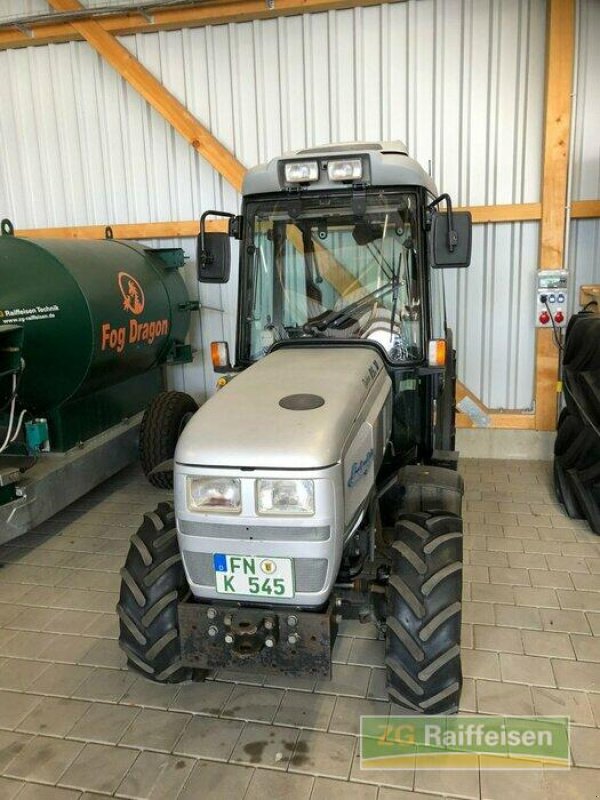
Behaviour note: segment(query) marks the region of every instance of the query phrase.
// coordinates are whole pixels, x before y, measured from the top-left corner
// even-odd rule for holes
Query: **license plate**
[[[292,559],[282,558],[272,558],[264,556],[249,556],[222,554],[214,554],[214,563],[217,592],[221,594],[279,598],[292,598],[294,594],[294,585]]]

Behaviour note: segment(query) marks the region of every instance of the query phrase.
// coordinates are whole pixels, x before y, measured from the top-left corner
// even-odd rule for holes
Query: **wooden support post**
[[[121,44],[97,22],[92,20],[70,22],[71,26],[129,83],[188,141],[197,152],[201,155],[238,191],[240,191],[245,170],[243,166],[153,75]],[[57,11],[79,11],[84,7],[76,0],[48,0],[49,4]]]
[[[540,247],[539,268],[544,269],[560,269],[564,263],[564,249],[566,226],[567,186],[574,51],[575,0],[549,0],[546,45],[546,81],[542,189],[542,215],[540,229]],[[557,410],[557,390],[559,355],[550,330],[538,329],[536,340],[536,380],[535,387],[536,429],[549,431],[555,429]]]

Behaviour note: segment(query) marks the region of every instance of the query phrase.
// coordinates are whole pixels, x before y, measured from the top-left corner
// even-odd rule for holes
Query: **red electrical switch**
[[[550,320],[550,316],[548,312],[546,311],[542,311],[539,316],[539,320],[542,325],[546,325]]]
[[[558,325],[564,321],[564,315],[561,309],[557,310],[554,316],[555,321]]]

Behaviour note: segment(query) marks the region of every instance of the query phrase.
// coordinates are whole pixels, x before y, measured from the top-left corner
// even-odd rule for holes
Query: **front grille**
[[[192,522],[185,520],[179,520],[179,529],[182,534],[188,535],[228,539],[266,541],[324,541],[330,538],[330,526],[305,527],[291,526],[239,525],[240,524]]]
[[[325,581],[327,570],[327,559],[300,559],[296,558],[294,562],[296,591],[302,593],[318,592],[323,588]]]
[[[294,558],[295,587],[296,593],[314,593],[322,590],[325,583],[328,563],[326,559]],[[187,570],[193,583],[202,586],[215,588],[215,574],[212,553],[202,553],[190,551],[185,551],[182,555]]]

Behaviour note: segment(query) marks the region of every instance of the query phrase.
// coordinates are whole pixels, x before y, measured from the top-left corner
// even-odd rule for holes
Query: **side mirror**
[[[472,220],[470,212],[455,212],[451,211],[447,213],[433,212],[430,236],[431,264],[433,268],[467,268],[471,263]]]
[[[205,232],[198,235],[197,253],[198,281],[206,283],[225,283],[229,281],[231,265],[231,255],[229,234],[221,232]]]

